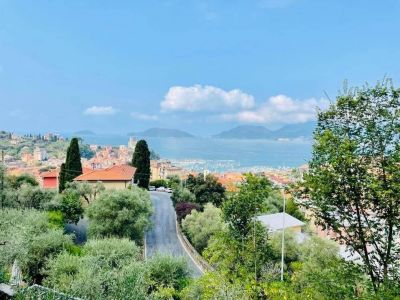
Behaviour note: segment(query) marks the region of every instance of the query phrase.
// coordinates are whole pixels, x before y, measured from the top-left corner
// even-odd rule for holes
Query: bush
[[[36,209],[43,210],[47,209],[48,204],[53,200],[56,194],[54,191],[44,190],[37,186],[33,186],[29,184],[24,184],[16,190],[7,189],[5,193],[6,194],[5,201],[5,206],[11,208],[22,208],[20,209],[32,208]]]
[[[144,233],[150,226],[149,218],[152,212],[152,207],[149,194],[148,192],[134,186],[131,190],[109,190],[100,194],[97,200],[90,204],[87,210],[87,214],[89,218],[89,233],[91,236],[104,237],[110,237],[110,236],[131,238],[140,245],[143,241]]]
[[[173,192],[171,198],[172,202],[175,207],[177,203],[190,202],[196,202],[196,198],[194,194],[189,191],[188,189],[179,187],[179,188],[173,190]]]
[[[25,281],[31,282],[31,281],[40,283],[43,277],[42,268],[46,260],[50,257],[62,251],[72,244],[72,237],[64,234],[62,229],[55,229],[50,225],[47,213],[33,210],[21,210],[8,209],[4,210],[0,210],[0,238],[5,244],[1,246],[0,264],[0,268],[6,269],[10,268],[16,259],[21,268]]]
[[[184,202],[182,203],[177,203],[175,208],[178,222],[180,223],[182,220],[183,219],[193,211],[191,210],[196,210],[200,211],[201,210],[201,206],[198,204],[196,203]]]
[[[158,179],[160,180],[155,180],[150,182],[149,184],[150,186],[154,186],[155,188],[162,187],[167,187],[168,185],[167,181],[163,179]]]
[[[194,210],[182,220],[182,228],[185,233],[197,251],[202,252],[206,247],[211,236],[223,229],[224,224],[222,220],[221,214],[221,210],[209,203],[204,207],[204,211],[201,212]]]
[[[189,278],[189,274],[188,267],[186,260],[182,257],[178,258],[171,256],[164,256],[156,255],[149,260],[147,264],[148,268],[148,274],[151,290],[155,290],[160,287],[168,288],[172,288],[176,290],[180,290],[185,287],[188,282]]]
[[[66,192],[62,194],[60,204],[60,209],[63,215],[65,221],[71,223],[77,223],[83,214],[84,211],[82,205],[79,195],[75,192],[64,190],[68,192]]]

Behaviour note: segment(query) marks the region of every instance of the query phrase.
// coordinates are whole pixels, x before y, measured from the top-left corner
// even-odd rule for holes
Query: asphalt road
[[[153,224],[152,228],[146,235],[146,244],[147,258],[157,253],[164,254],[170,254],[174,256],[183,256],[188,262],[191,273],[193,277],[198,277],[202,274],[200,270],[191,259],[184,249],[179,240],[177,235],[175,222],[176,218],[175,212],[170,198],[170,194],[162,192],[150,192],[152,202],[154,209],[154,213],[151,219]]]

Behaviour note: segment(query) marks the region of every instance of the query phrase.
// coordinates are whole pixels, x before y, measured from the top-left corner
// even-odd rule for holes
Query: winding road
[[[193,277],[198,277],[203,274],[197,265],[193,261],[189,255],[185,250],[179,240],[176,229],[176,215],[170,198],[170,194],[162,192],[150,192],[152,202],[154,209],[154,213],[151,218],[153,225],[152,229],[146,233],[146,254],[148,258],[157,253],[164,254],[170,254],[174,256],[182,256],[187,260],[191,273]]]

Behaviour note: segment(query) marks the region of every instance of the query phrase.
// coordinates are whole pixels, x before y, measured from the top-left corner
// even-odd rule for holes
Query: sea
[[[268,169],[276,169],[295,168],[307,163],[311,157],[312,145],[312,140],[264,140],[242,139],[220,139],[208,137],[196,137],[194,138],[144,138],[147,142],[150,148],[160,155],[162,159],[166,159],[172,161],[175,165],[183,167],[188,170],[201,171],[208,170],[212,172],[245,171],[250,171],[254,172],[261,171]],[[127,145],[129,138],[128,136],[110,135],[101,135],[97,134],[82,137],[85,143],[96,144],[102,146],[108,145],[112,146]]]

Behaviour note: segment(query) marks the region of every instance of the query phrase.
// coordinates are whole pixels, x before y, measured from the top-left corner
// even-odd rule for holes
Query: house
[[[94,184],[98,182],[102,182],[106,189],[123,189],[127,188],[131,184],[133,184],[133,178],[136,170],[137,169],[128,165],[115,165],[105,169],[98,169],[82,174],[74,179],[74,181],[86,182]]]
[[[57,189],[59,184],[58,179],[59,181],[59,171],[57,170],[51,170],[53,171],[49,171],[41,173],[40,175],[42,179],[42,187],[45,189]]]
[[[302,228],[305,224],[305,223],[290,215],[286,213],[276,213],[274,214],[267,214],[259,216],[257,218],[263,225],[267,227],[270,232],[274,232],[279,231],[283,229],[289,229],[296,233],[300,233],[302,232]]]

